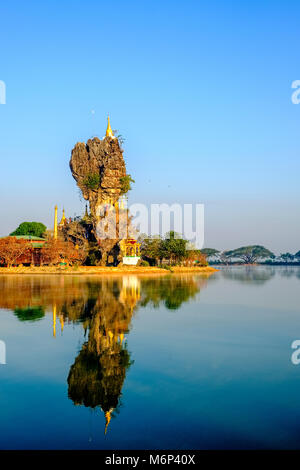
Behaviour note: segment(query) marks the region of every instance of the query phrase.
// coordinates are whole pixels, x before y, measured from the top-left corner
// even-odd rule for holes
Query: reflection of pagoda
[[[134,275],[123,278],[119,296],[115,296],[111,287],[100,291],[88,322],[89,333],[87,342],[85,343],[71,368],[68,378],[68,394],[75,404],[93,408],[100,407],[105,416],[105,434],[111,419],[113,411],[118,407],[127,370],[132,363],[124,339],[125,334],[129,331],[133,310],[140,296],[140,282]]]
[[[56,329],[57,311],[57,307],[56,302],[53,306],[53,311],[52,309],[53,315],[53,322],[52,320],[53,326],[53,336],[56,337]],[[62,314],[60,312],[59,317],[61,328],[61,333],[63,333],[64,323],[64,318]]]
[[[125,305],[129,305],[132,309],[136,306],[137,301],[139,300],[141,295],[140,292],[140,281],[137,276],[123,276],[123,280],[122,278],[123,283],[121,292],[119,298],[120,302]]]

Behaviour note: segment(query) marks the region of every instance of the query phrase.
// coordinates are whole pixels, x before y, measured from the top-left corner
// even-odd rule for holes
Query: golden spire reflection
[[[111,408],[109,411],[105,412],[105,419],[106,421],[104,434],[106,435],[108,426],[111,420],[111,414],[113,410]]]
[[[60,315],[59,319],[60,317],[61,332],[62,333],[63,333],[64,325],[64,318],[62,314],[60,314]]]
[[[56,337],[56,318],[57,308],[56,304],[54,304],[53,309],[53,336]]]

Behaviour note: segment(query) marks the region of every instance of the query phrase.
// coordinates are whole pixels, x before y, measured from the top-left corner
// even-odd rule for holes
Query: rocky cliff
[[[101,252],[102,256],[101,264],[117,264],[121,260],[119,244],[119,240],[124,237],[119,234],[119,228],[124,221],[124,215],[127,222],[128,219],[127,210],[122,210],[117,208],[115,213],[115,206],[123,191],[122,180],[126,175],[126,168],[121,147],[117,138],[106,137],[102,140],[96,137],[87,141],[87,143],[77,143],[73,149],[70,162],[70,166],[72,174],[85,199],[89,201],[91,216],[93,223],[95,237],[99,243],[99,248]],[[105,230],[105,237],[103,237],[103,230]],[[116,218],[116,224],[113,223]]]

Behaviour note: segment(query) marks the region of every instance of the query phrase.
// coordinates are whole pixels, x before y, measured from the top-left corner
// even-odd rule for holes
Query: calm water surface
[[[300,311],[299,306],[300,268],[235,267],[223,269],[209,277],[190,275],[155,277],[126,276],[118,278],[71,276],[0,276],[0,339],[6,344],[6,365],[0,363],[0,449],[148,449],[300,448],[300,366],[292,363],[292,342],[300,337]]]

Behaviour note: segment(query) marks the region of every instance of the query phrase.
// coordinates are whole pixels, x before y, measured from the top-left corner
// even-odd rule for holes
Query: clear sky
[[[1,161],[0,204],[0,235],[6,235],[24,221],[40,221],[52,226],[54,204],[65,207],[67,215],[81,214],[85,207],[69,169],[70,152],[77,141],[84,141],[95,135],[104,136],[107,116],[110,112],[112,126],[125,137],[125,157],[128,171],[136,181],[130,197],[130,202],[155,203],[205,203],[205,245],[221,249],[229,249],[248,244],[263,244],[277,253],[300,250],[299,187],[300,105],[291,104],[292,82],[300,78],[299,44],[300,36],[299,24],[300,6],[298,1],[254,0],[234,1],[168,0],[136,1],[130,0],[100,1],[16,1],[11,0],[0,5],[0,31],[1,49],[0,78],[7,86],[6,105],[0,104],[0,153]]]

